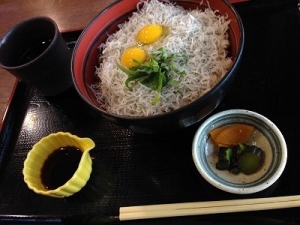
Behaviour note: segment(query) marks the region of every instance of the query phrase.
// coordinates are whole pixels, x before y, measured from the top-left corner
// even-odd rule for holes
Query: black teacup
[[[56,23],[51,19],[47,17],[36,17],[31,19],[21,22],[9,30],[0,41],[0,66],[8,71],[19,79],[29,85],[34,87],[46,96],[52,96],[60,93],[66,90],[72,85],[72,81],[70,68],[71,58],[71,51],[67,46],[60,32]]]

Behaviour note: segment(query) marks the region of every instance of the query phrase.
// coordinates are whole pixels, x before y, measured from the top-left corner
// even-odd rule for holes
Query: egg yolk
[[[134,59],[142,63],[146,60],[146,54],[144,50],[140,48],[136,47],[132,47],[125,50],[121,57],[121,63],[126,67],[129,69],[138,65],[132,60]]]
[[[162,35],[163,31],[163,30],[162,26],[155,24],[150,24],[145,26],[139,31],[139,32],[137,36],[138,41],[143,44],[151,44],[158,40]]]

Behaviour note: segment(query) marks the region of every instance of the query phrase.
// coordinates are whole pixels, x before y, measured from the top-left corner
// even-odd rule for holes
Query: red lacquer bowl
[[[106,41],[108,35],[117,31],[119,25],[128,19],[136,9],[136,6],[139,0],[131,0],[129,1],[117,1],[98,14],[83,31],[78,40],[73,53],[71,69],[74,85],[79,94],[88,104],[99,112],[103,116],[111,121],[140,133],[156,133],[173,132],[192,125],[200,121],[217,107],[225,95],[233,81],[235,75],[242,55],[244,43],[244,31],[241,19],[232,5],[225,0],[212,0],[208,1],[210,6],[213,10],[219,10],[220,15],[227,15],[231,21],[229,30],[229,34],[231,46],[230,52],[233,60],[233,64],[227,73],[214,88],[198,99],[188,105],[168,113],[153,116],[143,117],[122,116],[110,113],[99,108],[99,104],[90,87],[98,81],[95,75],[95,69],[98,65],[99,49],[100,44]],[[176,0],[175,3],[187,9],[201,8],[203,9],[207,7],[207,1],[203,1],[202,5],[198,4],[203,0]]]

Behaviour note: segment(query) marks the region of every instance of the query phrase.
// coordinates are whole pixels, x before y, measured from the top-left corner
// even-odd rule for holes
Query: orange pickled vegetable
[[[213,140],[217,145],[222,146],[232,146],[240,144],[238,143],[243,143],[247,142],[254,130],[254,127],[249,125],[243,124],[235,124],[230,126],[217,128],[211,131],[210,134]]]
[[[228,127],[224,126],[222,127],[220,127],[215,129],[211,131],[210,130],[210,135],[215,142],[216,137],[225,129]]]

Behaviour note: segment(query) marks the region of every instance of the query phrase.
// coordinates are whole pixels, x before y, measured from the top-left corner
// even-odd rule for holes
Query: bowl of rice
[[[151,134],[177,131],[190,126],[200,121],[215,109],[220,103],[233,82],[243,52],[244,40],[244,31],[241,19],[233,6],[225,0],[216,1],[186,0],[171,1],[149,0],[132,0],[130,1],[117,1],[98,14],[82,32],[74,48],[71,67],[74,86],[81,97],[104,117],[115,123],[139,133],[151,133]]]

